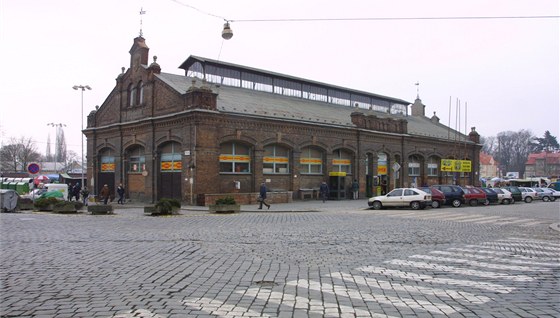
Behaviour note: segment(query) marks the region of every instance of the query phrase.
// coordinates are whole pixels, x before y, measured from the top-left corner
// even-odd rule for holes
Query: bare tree
[[[31,138],[20,137],[20,139],[11,138],[8,145],[4,146],[0,149],[0,159],[2,163],[2,171],[24,172],[29,163],[39,160],[41,156],[37,151],[35,144]]]
[[[500,169],[503,171],[517,171],[522,175],[525,170],[525,164],[532,149],[532,145],[531,141],[534,139],[534,135],[528,130],[521,130],[518,132],[508,131],[499,133],[496,138],[497,141],[495,150],[491,153],[494,157],[494,158],[500,162]]]

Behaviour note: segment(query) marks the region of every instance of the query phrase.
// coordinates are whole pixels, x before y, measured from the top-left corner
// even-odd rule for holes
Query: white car
[[[427,206],[431,206],[432,200],[431,194],[425,192],[416,188],[396,188],[385,195],[373,197],[368,200],[368,205],[374,209],[377,210],[387,207],[409,207],[414,210],[423,209]]]
[[[534,200],[537,199],[537,193],[534,189],[527,187],[519,187],[520,190],[522,194],[522,198],[524,202],[529,203],[530,203]]]
[[[512,193],[505,189],[501,188],[492,188],[492,190],[496,192],[498,195],[498,203],[501,204],[512,204],[516,202],[513,200]]]
[[[543,201],[544,202],[555,201],[559,196],[560,192],[553,190],[555,189],[547,188],[532,188],[536,191],[537,195],[537,199],[539,199]]]

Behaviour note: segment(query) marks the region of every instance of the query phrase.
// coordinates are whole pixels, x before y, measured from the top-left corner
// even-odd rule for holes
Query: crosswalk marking
[[[288,280],[282,288],[263,286],[234,289],[232,292],[241,296],[221,300],[205,298],[188,298],[182,302],[199,315],[203,313],[220,318],[243,317],[260,317],[271,318],[283,311],[294,316],[336,316],[394,318],[386,314],[385,308],[396,308],[391,312],[400,313],[402,309],[410,310],[416,314],[453,316],[461,313],[464,308],[472,304],[493,304],[496,300],[497,294],[508,294],[517,290],[518,286],[525,286],[536,279],[524,273],[536,272],[540,273],[556,270],[560,267],[559,258],[547,255],[560,252],[560,244],[535,240],[511,239],[472,244],[408,256],[404,259],[394,259],[384,262],[385,266],[364,266],[355,268],[349,272],[334,271],[322,276],[325,280],[304,279]],[[535,255],[535,248],[541,254],[530,257],[516,254],[528,251]],[[229,304],[227,299],[237,299],[237,303]],[[128,318],[132,315],[123,313],[119,318]],[[516,253],[509,251],[511,247]],[[390,268],[397,265],[398,269]]]
[[[449,285],[474,288],[488,291],[494,293],[501,293],[505,294],[510,293],[517,288],[494,283],[490,283],[485,281],[474,281],[470,280],[440,277],[435,277],[425,274],[418,274],[413,272],[391,269],[385,267],[369,266],[359,267],[358,269],[365,272],[400,278],[421,283],[444,285]]]
[[[465,264],[471,266],[481,267],[498,270],[506,270],[517,271],[515,270],[524,271],[533,271],[537,272],[540,271],[545,270],[545,268],[532,266],[510,265],[495,264],[464,259],[447,257],[438,257],[427,255],[413,255],[409,257],[411,258],[420,259],[435,262],[450,262],[454,263]]]
[[[539,225],[548,223],[550,222],[529,218],[494,216],[489,216],[478,214],[467,214],[454,211],[453,212],[443,211],[431,211],[433,210],[423,211],[405,212],[397,210],[379,210],[374,213],[388,217],[413,218],[425,220],[429,220],[436,219],[441,221],[462,222],[462,223],[491,224],[489,223],[508,225],[516,225],[524,227]]]
[[[386,263],[394,265],[413,267],[434,270],[438,270],[450,273],[473,276],[495,279],[508,280],[514,281],[525,282],[533,281],[534,278],[524,275],[511,275],[494,272],[476,270],[468,269],[464,269],[459,267],[444,265],[440,265],[423,262],[409,261],[394,259],[396,260],[387,261]]]

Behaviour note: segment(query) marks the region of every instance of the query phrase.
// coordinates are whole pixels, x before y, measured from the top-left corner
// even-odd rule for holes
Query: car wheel
[[[452,202],[452,206],[455,207],[460,207],[461,205],[461,201],[458,199],[454,199]]]
[[[503,204],[509,205],[510,204],[510,200],[508,199],[504,199],[503,202]]]
[[[487,198],[483,204],[486,206],[487,206],[491,203],[490,202]]]
[[[532,197],[527,196],[524,201],[527,203],[531,203],[533,201]]]
[[[549,202],[550,200],[551,199],[547,196],[543,196],[542,201],[545,202]]]
[[[382,203],[378,201],[374,201],[376,202],[373,202],[372,207],[374,210],[380,210],[382,207]]]
[[[469,202],[470,207],[471,206],[476,206],[478,205],[478,201],[475,199],[471,200]]]
[[[420,208],[420,203],[416,201],[414,201],[410,203],[410,205],[411,209],[415,210],[419,210]]]
[[[551,197],[551,202],[554,202],[556,199],[556,197]]]
[[[439,208],[441,205],[439,201],[432,201],[432,205],[431,203],[432,208]]]

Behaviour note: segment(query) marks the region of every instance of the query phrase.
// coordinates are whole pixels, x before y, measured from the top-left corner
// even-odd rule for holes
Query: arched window
[[[133,149],[129,152],[128,167],[128,172],[131,173],[140,173],[146,170],[146,166],[144,152],[144,148],[139,146]]]
[[[380,175],[388,175],[388,157],[386,153],[381,152],[377,154],[378,159],[377,164],[377,174]]]
[[[300,160],[300,174],[322,174],[323,160],[323,153],[320,149],[312,147],[306,147],[302,149]]]
[[[427,164],[427,175],[430,176],[438,176],[438,170],[439,172],[438,165],[438,161],[439,161],[436,157],[432,156],[433,157],[429,157]]]
[[[160,165],[160,171],[163,173],[178,172],[182,172],[182,157],[180,151],[180,144],[176,142],[171,142],[164,146],[161,150]]]
[[[420,176],[420,162],[417,156],[411,156],[409,157],[408,168],[408,175],[411,176]]]
[[[138,100],[137,104],[139,105],[143,105],[144,101],[144,86],[142,81],[139,81],[139,82],[137,86]]]
[[[101,164],[100,168],[100,172],[103,173],[111,173],[115,171],[115,157],[113,153],[110,149],[106,149],[101,155],[101,157],[100,164]]]
[[[251,173],[250,147],[239,143],[232,142],[228,142],[221,145],[221,150],[219,158],[220,168],[220,173],[244,173],[248,174]]]
[[[136,97],[136,87],[132,84],[130,84],[128,88],[128,105],[130,106],[134,106],[136,101],[135,99]]]
[[[352,155],[349,151],[338,149],[340,150],[335,150],[333,153],[333,157],[332,161],[333,171],[338,172],[344,172],[348,175],[352,175]]]
[[[269,145],[264,148],[263,167],[263,174],[284,174],[289,173],[289,160],[290,152],[288,148],[278,145]]]

